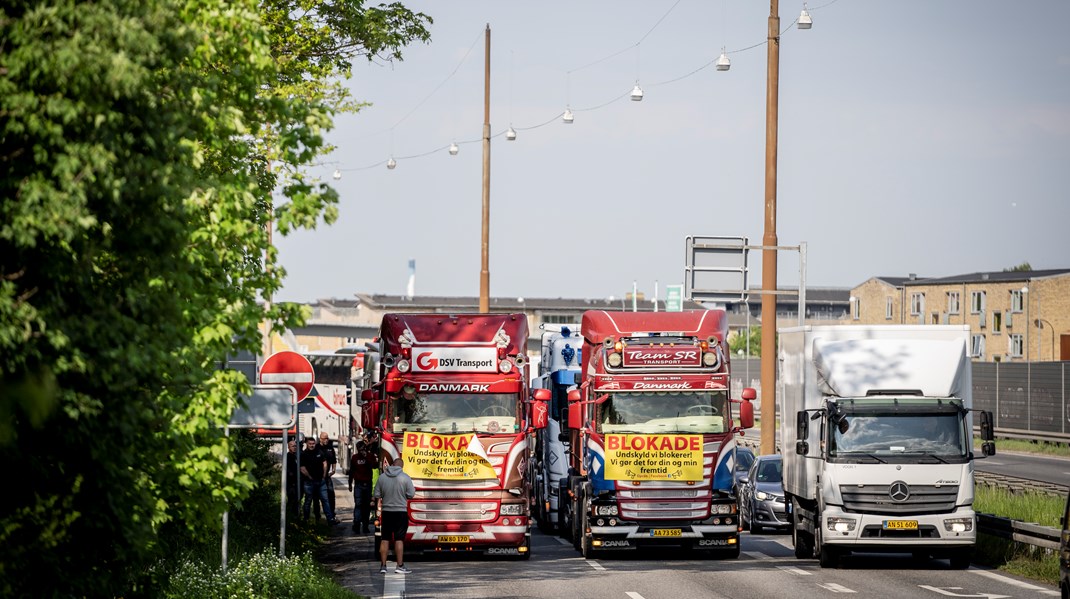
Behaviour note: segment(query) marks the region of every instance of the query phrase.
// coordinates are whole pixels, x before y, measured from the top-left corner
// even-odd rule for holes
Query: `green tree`
[[[1031,266],[1028,262],[1024,262],[1020,264],[1009,268],[1004,268],[1002,272],[1029,272],[1033,270]]]
[[[738,329],[734,335],[730,336],[729,341],[730,352],[733,357],[740,356],[739,352],[742,351],[744,356],[748,356],[747,329]],[[761,357],[761,326],[751,326],[750,331],[749,354],[752,357]]]
[[[0,462],[15,484],[0,497],[0,596],[129,596],[153,594],[152,567],[161,550],[159,531],[166,526],[194,535],[218,535],[221,511],[242,501],[253,487],[250,462],[232,459],[233,443],[221,431],[247,384],[240,374],[214,366],[237,349],[259,350],[261,321],[292,327],[302,318],[298,306],[265,303],[283,280],[266,232],[276,195],[285,199],[273,212],[280,233],[333,220],[334,191],[301,172],[327,149],[322,137],[336,111],[350,109],[333,78],[344,72],[361,45],[390,57],[409,39],[426,39],[425,18],[394,5],[362,12],[360,3],[227,1],[117,0],[101,3],[15,1],[0,7],[0,313]],[[271,11],[284,6],[294,15],[334,15],[317,23],[325,39],[350,46],[324,43],[286,61],[281,52],[302,44],[283,42],[284,22]]]

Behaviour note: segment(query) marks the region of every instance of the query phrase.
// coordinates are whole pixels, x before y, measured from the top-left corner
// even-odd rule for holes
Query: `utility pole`
[[[480,313],[489,313],[489,229],[490,195],[490,99],[490,30],[489,22],[486,26],[485,43],[485,80],[483,137],[482,145],[483,155],[482,198],[482,230],[481,253],[480,291],[479,309]]]
[[[778,242],[776,230],[778,106],[779,46],[779,29],[778,0],[771,0],[767,39],[767,101],[765,183],[765,229],[763,239],[762,295],[761,392],[761,441],[760,454],[765,455],[775,454],[776,414],[776,358],[777,247]]]

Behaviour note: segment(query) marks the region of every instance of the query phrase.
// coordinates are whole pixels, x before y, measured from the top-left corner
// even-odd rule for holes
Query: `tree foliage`
[[[761,357],[761,326],[752,326],[750,329],[750,340],[748,346],[747,337],[747,329],[740,329],[733,335],[729,339],[729,346],[732,357],[740,355],[739,352],[743,352],[742,356]]]
[[[353,55],[396,57],[406,41],[426,39],[425,17],[395,4],[367,10],[358,2],[146,1],[67,2],[12,1],[0,8],[0,461],[15,478],[17,490],[0,495],[0,596],[104,596],[153,594],[146,572],[160,550],[159,531],[169,523],[195,535],[217,535],[222,510],[242,501],[252,487],[249,463],[230,459],[233,444],[221,432],[247,383],[240,374],[214,366],[237,349],[259,350],[261,321],[291,327],[301,319],[298,307],[262,301],[278,291],[284,272],[276,266],[267,228],[276,197],[284,198],[273,214],[281,233],[333,219],[334,191],[301,172],[327,149],[322,137],[336,111],[351,109],[335,78],[346,74]]]

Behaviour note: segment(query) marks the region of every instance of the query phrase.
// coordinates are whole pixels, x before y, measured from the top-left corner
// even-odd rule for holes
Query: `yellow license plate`
[[[470,539],[470,535],[444,535],[436,537],[439,543],[469,543]]]
[[[656,537],[678,537],[682,536],[682,529],[652,529],[651,532],[651,536]]]
[[[918,521],[914,520],[885,520],[882,527],[886,530],[918,530]]]

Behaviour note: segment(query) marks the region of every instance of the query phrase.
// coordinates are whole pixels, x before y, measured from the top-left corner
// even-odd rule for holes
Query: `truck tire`
[[[793,506],[792,513],[792,538],[795,557],[798,559],[814,559],[814,549],[813,540],[808,532],[800,529],[800,519],[798,502],[792,497]]]
[[[819,532],[816,536],[818,539],[818,560],[821,568],[834,568],[838,565],[841,554],[839,548],[829,545],[823,541],[823,536]]]

